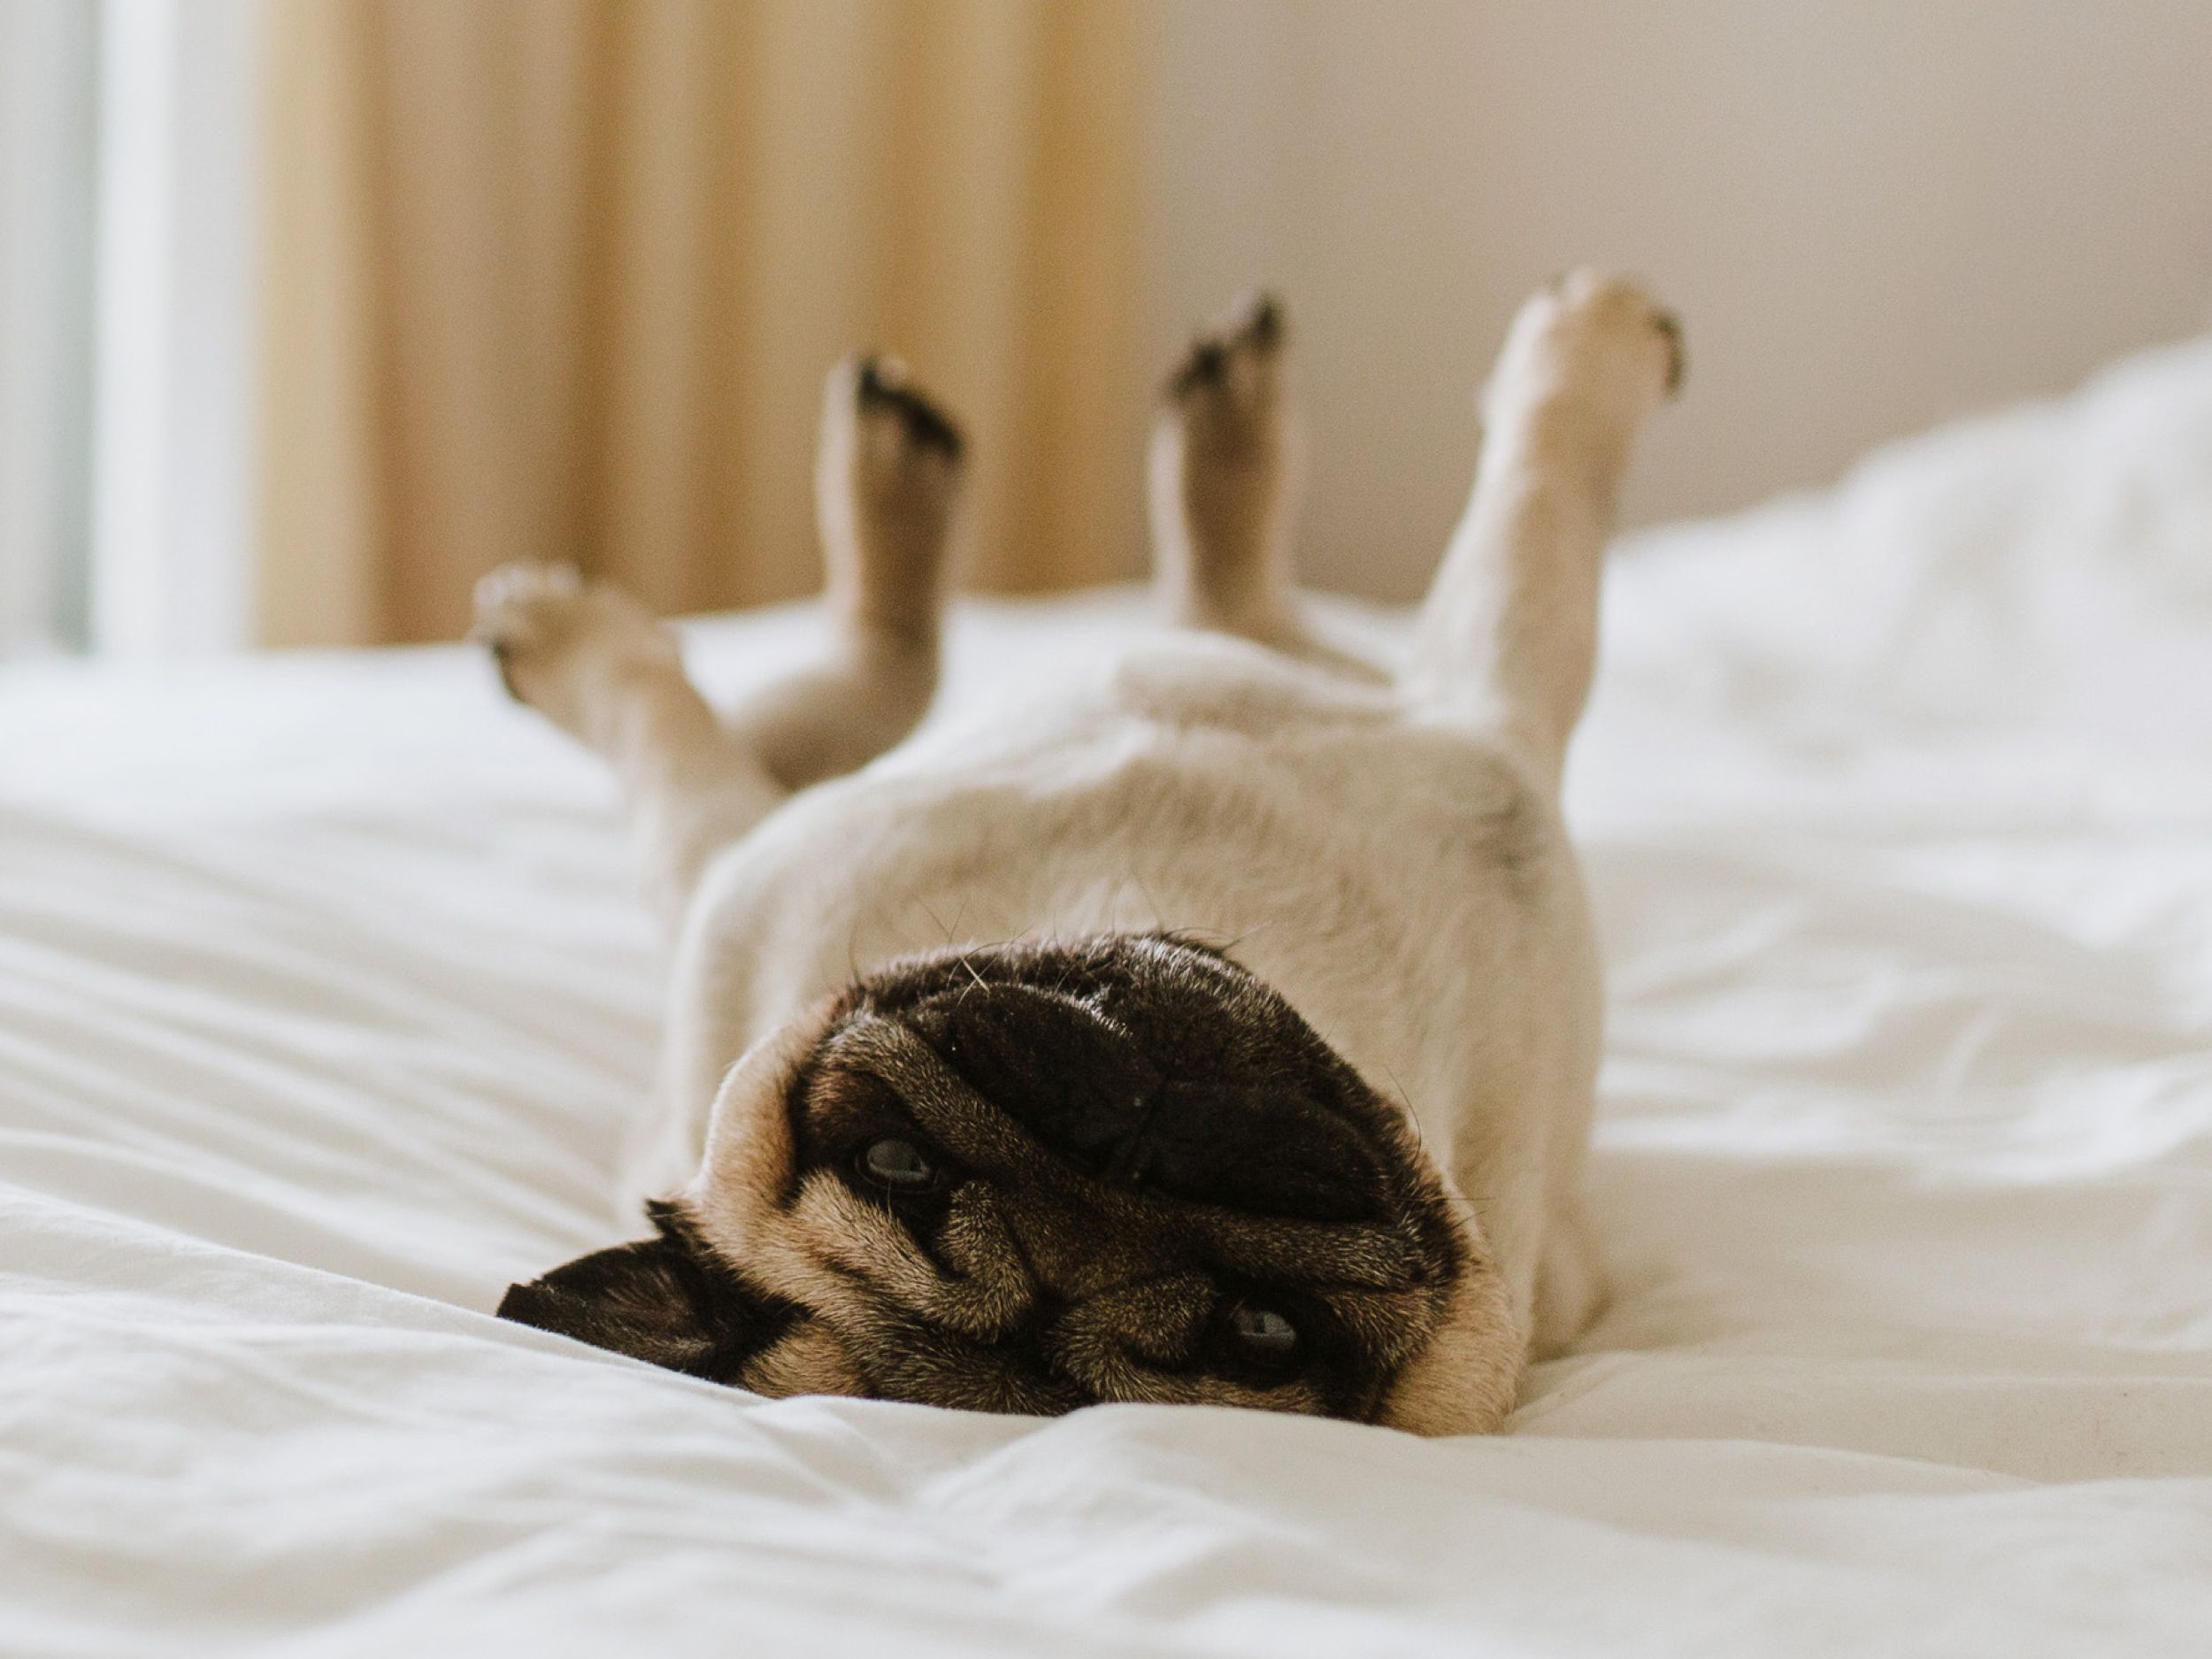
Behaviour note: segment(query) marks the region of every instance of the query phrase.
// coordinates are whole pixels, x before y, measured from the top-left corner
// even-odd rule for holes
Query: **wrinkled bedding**
[[[657,1009],[652,935],[625,876],[609,784],[457,649],[13,672],[0,681],[0,1651],[7,1654],[554,1652],[1379,1655],[1423,1653],[2173,1655],[2212,1647],[2212,342],[2125,364],[2071,399],[1975,421],[1874,456],[1834,490],[1624,542],[1609,571],[1605,666],[1568,787],[1609,958],[1610,1027],[1591,1184],[1614,1300],[1576,1354],[1536,1370],[1509,1436],[1435,1444],[1348,1425],[1202,1409],[1114,1408],[1041,1423],[842,1400],[764,1402],[492,1319],[506,1282],[619,1236],[604,1197],[613,1145],[650,1071]],[[1135,624],[1135,601],[1113,595],[964,612],[949,701],[971,707]],[[802,609],[694,626],[700,674],[732,692],[803,656],[817,623]],[[1338,626],[1387,640],[1399,620],[1340,606]]]

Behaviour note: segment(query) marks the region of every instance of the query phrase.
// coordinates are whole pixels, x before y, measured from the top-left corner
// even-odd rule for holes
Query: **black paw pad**
[[[1170,380],[1168,390],[1171,397],[1181,398],[1202,388],[1218,384],[1225,377],[1228,356],[1226,349],[1218,342],[1204,340],[1193,348]]]
[[[925,397],[914,390],[872,356],[860,361],[856,394],[861,405],[889,409],[900,417],[910,442],[918,448],[936,449],[949,460],[959,460],[964,447],[964,436],[956,424]]]
[[[1686,358],[1682,326],[1678,317],[1670,311],[1655,311],[1653,317],[1654,325],[1666,340],[1671,355],[1665,388],[1667,395],[1672,397],[1679,393],[1686,375]]]
[[[1196,340],[1169,380],[1165,390],[1170,399],[1181,399],[1203,388],[1217,386],[1225,380],[1232,357],[1241,353],[1264,357],[1276,351],[1283,342],[1286,327],[1284,309],[1275,296],[1261,291],[1246,297],[1222,326],[1222,332]]]
[[[1271,294],[1261,293],[1253,299],[1238,333],[1240,339],[1262,350],[1271,350],[1280,344],[1285,330],[1284,311],[1279,301]]]

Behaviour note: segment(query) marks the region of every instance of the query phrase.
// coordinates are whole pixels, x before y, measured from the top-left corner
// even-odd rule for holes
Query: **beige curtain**
[[[976,443],[967,585],[1032,589],[1109,579],[1135,565],[1140,428],[1152,365],[1136,360],[1138,152],[1151,0],[273,0],[262,627],[271,643],[450,638],[465,626],[470,586],[491,565],[516,556],[567,558],[618,577],[666,611],[760,602],[815,588],[809,462],[821,373],[855,346],[896,351],[963,416]]]

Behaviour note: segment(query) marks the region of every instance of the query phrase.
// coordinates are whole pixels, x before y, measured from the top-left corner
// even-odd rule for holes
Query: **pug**
[[[1498,1429],[1529,1360],[1571,1339],[1600,1295],[1578,1195],[1601,1038],[1601,971],[1582,881],[1559,812],[1561,767],[1593,675],[1600,561],[1634,432],[1683,372],[1678,326],[1632,285],[1579,272],[1539,291],[1518,312],[1479,400],[1486,434],[1473,488],[1402,662],[1386,669],[1321,641],[1302,618],[1290,578],[1299,450],[1281,311],[1257,299],[1195,345],[1168,380],[1147,461],[1157,588],[1171,628],[1126,644],[1100,675],[1026,684],[971,727],[908,741],[936,687],[947,546],[964,472],[960,428],[892,362],[852,360],[828,380],[815,480],[833,642],[820,664],[720,713],[687,680],[676,636],[621,591],[562,568],[509,565],[481,583],[476,626],[508,688],[607,761],[672,944],[668,1023],[656,1102],[632,1133],[619,1184],[652,1231],[511,1289],[502,1316],[765,1396],[824,1393],[1041,1415],[1108,1402],[1194,1402],[1325,1415],[1435,1436]]]

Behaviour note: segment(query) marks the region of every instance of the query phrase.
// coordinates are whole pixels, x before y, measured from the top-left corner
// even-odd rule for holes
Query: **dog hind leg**
[[[1486,433],[1470,501],[1425,600],[1404,686],[1413,696],[1500,730],[1547,789],[1556,789],[1567,741],[1586,701],[1594,660],[1600,566],[1632,437],[1644,415],[1678,386],[1683,370],[1678,325],[1630,284],[1578,271],[1531,297],[1516,318],[1481,398]]]

